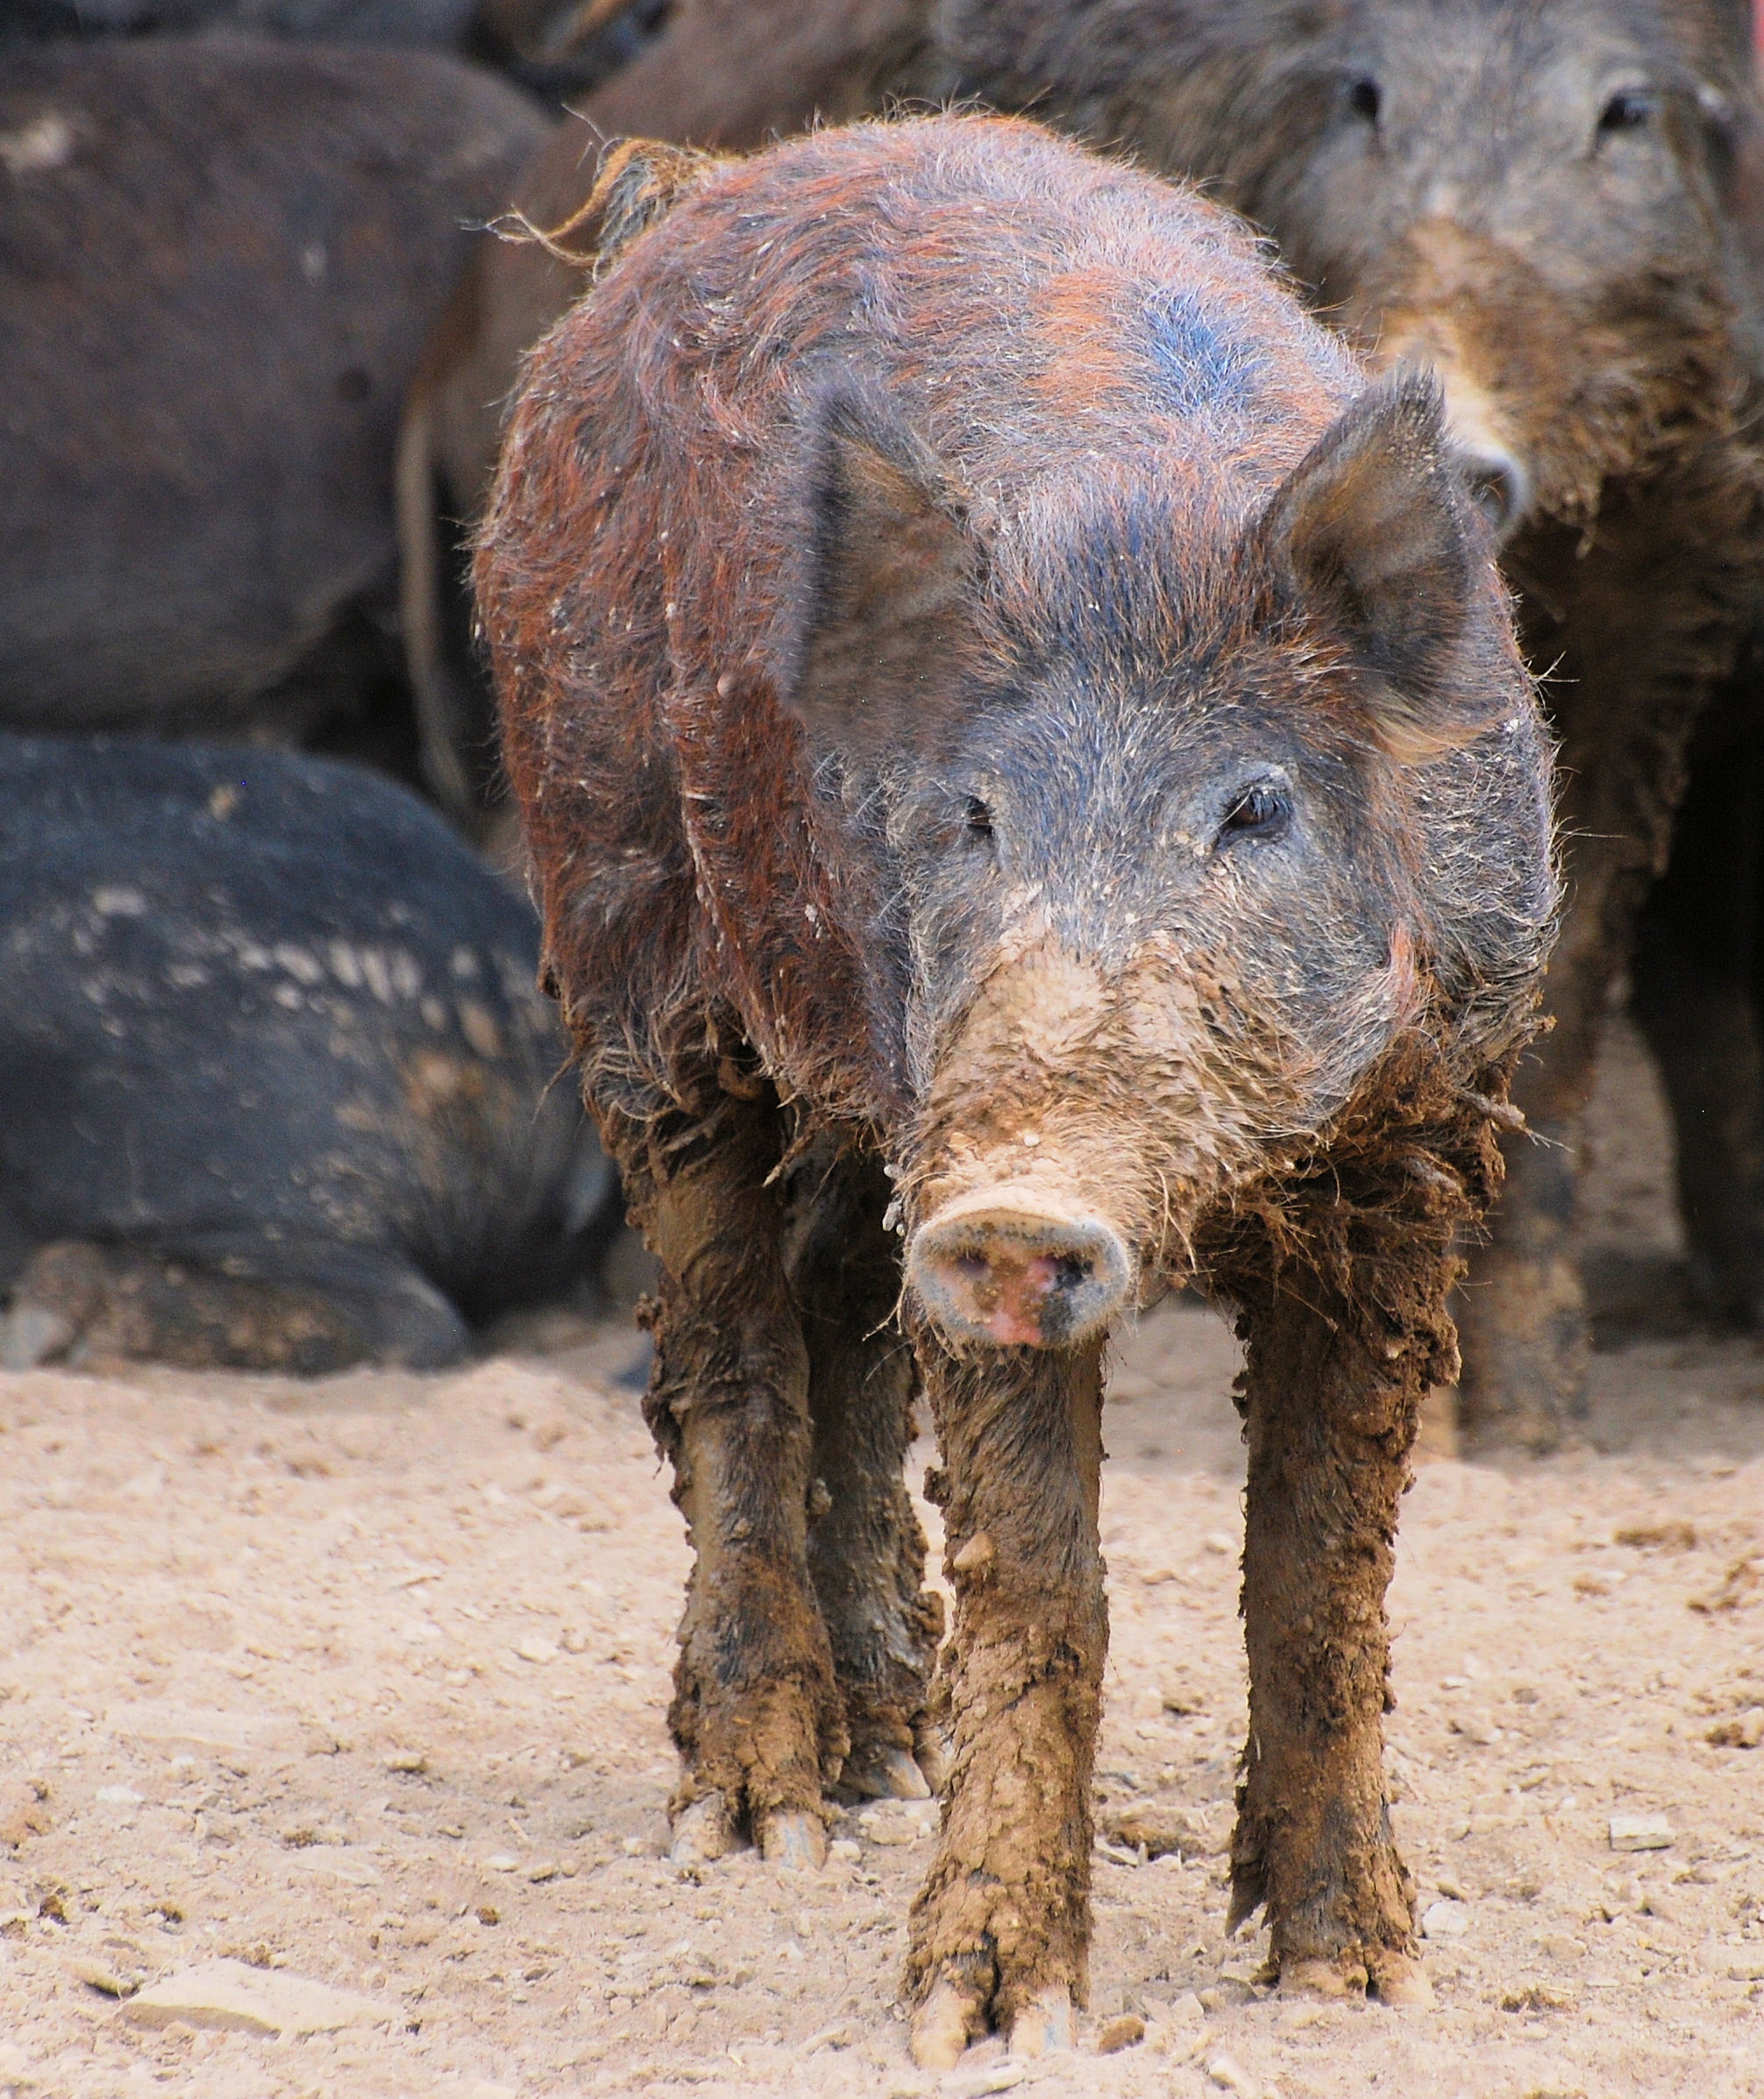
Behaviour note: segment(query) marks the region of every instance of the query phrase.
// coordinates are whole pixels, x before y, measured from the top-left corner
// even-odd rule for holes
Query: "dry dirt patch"
[[[1223,1939],[1222,1856],[1244,1698],[1235,1601],[1241,1457],[1227,1396],[1236,1348],[1216,1320],[1177,1304],[1127,1337],[1109,1415],[1105,1520],[1114,1627],[1100,1774],[1094,2010],[1084,2036],[1145,2040],[1016,2074],[992,2043],[943,2081],[912,2070],[895,2003],[907,1900],[928,1858],[928,1818],[895,1807],[844,1818],[825,1874],[786,1881],[743,1854],[686,1881],[661,1857],[672,1761],[663,1717],[686,1554],[629,1384],[635,1339],[609,1328],[563,1356],[494,1359],[452,1377],[359,1374],[322,1384],[164,1374],[0,1378],[0,2095],[425,2095],[666,2091],[799,2094],[1066,2093],[1495,2095],[1764,2093],[1764,1363],[1748,1344],[1654,1335],[1599,1357],[1590,1448],[1541,1467],[1425,1466],[1406,1505],[1397,1584],[1396,1816],[1428,1918],[1433,2012],[1280,2003],[1254,1987],[1263,1941]],[[1649,1849],[1612,1850],[1612,1818],[1640,1819]],[[1622,1190],[1597,1213],[1637,1243]],[[218,2027],[201,1976],[238,2014]]]

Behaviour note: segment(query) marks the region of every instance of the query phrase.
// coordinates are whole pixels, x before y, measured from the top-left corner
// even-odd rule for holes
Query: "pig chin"
[[[913,1234],[907,1254],[907,1283],[921,1310],[949,1341],[960,1345],[1045,1348],[1070,1347],[1100,1334],[1131,1302],[1138,1265],[1121,1231],[1102,1213],[1059,1185],[1021,1179],[999,1179],[976,1185],[943,1205]]]

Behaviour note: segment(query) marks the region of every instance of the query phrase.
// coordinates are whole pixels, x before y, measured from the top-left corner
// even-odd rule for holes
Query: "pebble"
[[[142,1804],[144,1797],[127,1784],[116,1784],[99,1788],[95,1797],[97,1802],[105,1804],[128,1807]]]
[[[1206,2065],[1207,2074],[1215,2084],[1239,2095],[1239,2099],[1262,2099],[1262,2088],[1255,2079],[1229,2054],[1222,2051],[1211,2057]]]
[[[849,1838],[840,1838],[833,1840],[829,1846],[829,1855],[831,1859],[850,1864],[860,1862],[862,1856],[862,1846],[860,1843]]]
[[[142,1972],[122,1963],[96,1960],[82,1960],[71,1963],[69,1972],[79,1981],[105,1995],[120,1999],[127,1998],[139,1989],[144,1980]]]
[[[1609,1843],[1613,1851],[1630,1853],[1669,1848],[1675,1840],[1675,1834],[1665,1814],[1655,1813],[1646,1815],[1618,1815],[1611,1817],[1609,1825]]]
[[[1437,1901],[1428,1905],[1421,1918],[1422,1933],[1425,1938],[1434,1940],[1465,1936],[1469,1927],[1469,1912],[1465,1903],[1447,1898]]]
[[[1495,1725],[1486,1714],[1475,1711],[1464,1711],[1454,1715],[1448,1722],[1451,1731],[1464,1740],[1477,1747],[1489,1747],[1501,1739],[1503,1731]]]
[[[530,1636],[519,1643],[515,1651],[519,1657],[533,1664],[543,1666],[555,1659],[558,1652],[557,1645],[550,1640],[538,1636]]]
[[[425,1773],[428,1768],[426,1756],[420,1751],[403,1749],[391,1752],[383,1760],[384,1767],[388,1772],[396,1774],[420,1775]]]
[[[517,1869],[520,1861],[515,1855],[501,1852],[488,1855],[483,1862],[487,1870],[500,1873],[512,1872]]]
[[[193,2028],[299,2036],[388,2024],[402,2015],[397,2006],[281,1971],[262,1969],[230,1959],[214,1959],[157,1982],[127,2001],[117,2015],[138,2024],[161,2028],[177,2020]]]
[[[1203,1540],[1205,1548],[1208,1552],[1221,1555],[1228,1555],[1237,1551],[1237,1541],[1226,1533],[1215,1532],[1207,1533]]]
[[[1143,2018],[1134,2013],[1125,2013],[1104,2021],[1097,2032],[1096,2049],[1099,2055],[1111,2054],[1139,2045],[1145,2038],[1146,2024]]]
[[[1020,2065],[1006,2063],[944,2078],[941,2089],[946,2099],[985,2099],[985,2095],[1012,2089],[1025,2081],[1028,2072]]]
[[[934,1825],[935,1810],[928,1816],[921,1804],[886,1801],[876,1803],[863,1811],[857,1818],[860,1832],[871,1844],[883,1846],[901,1846],[913,1845],[929,1833]]]

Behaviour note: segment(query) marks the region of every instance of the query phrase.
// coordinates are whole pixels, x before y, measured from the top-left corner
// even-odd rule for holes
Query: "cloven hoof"
[[[1021,2060],[1037,2060],[1050,2053],[1070,2052],[1073,2045],[1072,2005],[1070,1989],[1063,1984],[1049,1984],[1036,1993],[1020,2008],[1012,2027],[1009,2047],[1011,2057]]]
[[[947,1978],[938,1981],[913,2018],[911,2041],[913,2057],[919,2068],[936,2072],[950,2070],[960,2061],[971,2035],[982,2028],[979,1996]]]
[[[826,1830],[819,1817],[803,1811],[775,1810],[765,1818],[759,1833],[759,1846],[765,1862],[784,1871],[817,1872],[825,1863],[827,1846]]]
[[[722,1793],[713,1789],[691,1803],[679,1815],[673,1826],[670,1861],[677,1868],[690,1869],[724,1857],[736,1845],[736,1835]]]
[[[1384,2004],[1399,2008],[1430,2008],[1434,2001],[1433,1988],[1426,1969],[1419,1959],[1402,1954],[1390,1954],[1380,1960],[1372,1976],[1371,1991]]]
[[[861,1797],[921,1800],[931,1798],[933,1790],[919,1764],[911,1753],[898,1747],[882,1747],[847,1762],[841,1780],[848,1791]]]

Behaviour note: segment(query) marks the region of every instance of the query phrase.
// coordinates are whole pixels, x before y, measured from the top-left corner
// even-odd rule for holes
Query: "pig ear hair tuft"
[[[815,396],[807,418],[806,516],[798,538],[803,555],[782,680],[784,698],[818,748],[836,748],[866,759],[900,744],[922,744],[942,715],[936,695],[950,691],[968,626],[964,615],[985,564],[966,502],[940,458],[878,389],[843,374]]]
[[[594,182],[587,199],[561,225],[550,229],[537,228],[518,210],[494,223],[492,230],[506,240],[536,243],[558,261],[591,271],[596,281],[627,246],[665,216],[684,192],[703,172],[720,164],[720,157],[695,148],[643,139],[622,139],[608,143],[599,160]]]
[[[1511,701],[1508,680],[1488,675],[1484,634],[1493,603],[1486,572],[1491,550],[1446,457],[1442,391],[1432,374],[1403,371],[1374,383],[1332,424],[1277,490],[1255,530],[1280,600],[1326,620],[1374,681],[1380,740],[1405,761],[1422,761],[1471,741]]]

